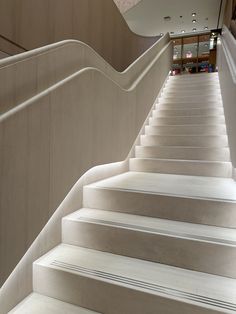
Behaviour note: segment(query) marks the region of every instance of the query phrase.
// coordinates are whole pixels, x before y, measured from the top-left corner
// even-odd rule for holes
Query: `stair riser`
[[[147,172],[174,174],[191,175],[202,176],[223,177],[228,178],[232,177],[232,168],[231,163],[215,163],[213,164],[201,162],[187,161],[189,162],[183,161],[172,160],[144,159],[137,159],[133,158],[135,159],[130,159],[130,171]]]
[[[176,97],[166,96],[162,96],[158,98],[159,102],[165,102],[176,103],[181,102],[185,103],[192,102],[196,103],[197,102],[204,102],[206,99],[206,97],[202,96],[181,96]],[[212,96],[210,99],[215,102],[222,102],[222,100],[220,96]]]
[[[150,118],[149,120],[149,124],[152,126],[158,125],[156,126],[163,125],[184,125],[199,124],[204,125],[221,124],[225,124],[225,121],[223,116],[214,116],[209,117],[195,116],[192,116],[188,117],[170,117]]]
[[[189,79],[193,81],[196,79],[207,80],[211,80],[218,79],[218,73],[214,72],[214,73],[209,74],[211,75],[204,73],[200,73],[192,75],[187,74],[187,75],[170,76],[169,75],[169,80],[174,80],[178,81],[185,80],[189,80]]]
[[[134,289],[132,285],[125,286],[116,284],[116,282],[108,280],[100,280],[95,276],[90,277],[77,273],[71,273],[57,269],[52,269],[34,265],[34,290],[39,293],[77,305],[102,313],[117,314],[126,313],[145,314],[148,308],[148,313],[163,314],[187,314],[191,313],[198,314],[213,314],[218,313],[215,308],[211,306],[203,308],[197,303],[192,303],[185,299],[185,304],[178,299],[169,297],[165,294],[158,294],[151,291],[138,288]]]
[[[185,110],[185,109],[189,110],[190,108],[195,109],[207,109],[205,108],[214,109],[223,109],[222,104],[221,102],[207,102],[209,103],[203,102],[199,102],[193,103],[195,102],[189,103],[170,103],[160,102],[155,105],[155,109],[160,110],[164,109],[163,110],[167,109],[172,110],[180,109]]]
[[[135,156],[138,158],[149,158],[172,159],[196,160],[221,161],[230,161],[230,156],[228,148],[222,148],[218,149],[214,148],[210,149],[202,148],[180,147],[150,147],[136,146],[135,151]]]
[[[204,91],[206,92],[199,90],[192,90],[191,92],[182,90],[181,92],[180,88],[179,91],[173,91],[173,88],[171,88],[167,90],[169,91],[163,91],[161,95],[163,96],[161,97],[177,97],[175,98],[183,97],[187,97],[196,98],[196,100],[199,96],[211,99],[213,97],[221,97],[221,93],[218,91]]]
[[[214,88],[215,87],[220,87],[220,84],[218,79],[216,80],[212,79],[214,80],[206,80],[208,81],[198,80],[197,81],[191,80],[180,81],[169,80],[167,81],[165,87],[181,86],[191,86],[194,88],[199,88],[199,86],[202,86],[206,88],[210,87]]]
[[[155,126],[157,127],[150,126],[146,126],[145,129],[145,134],[148,135],[226,135],[226,127],[223,125],[207,126],[206,124],[205,126],[201,125],[197,126],[192,125],[190,126]]]
[[[159,117],[178,116],[187,116],[202,115],[200,116],[209,115],[223,115],[224,113],[222,108],[220,109],[180,109],[174,110],[168,109],[170,110],[160,109],[160,108],[157,110],[153,110],[152,115],[154,117]]]
[[[220,86],[212,87],[203,87],[199,88],[198,86],[193,87],[188,89],[184,88],[181,91],[177,86],[169,85],[171,86],[166,85],[163,89],[163,93],[167,93],[182,94],[188,94],[193,95],[191,94],[203,95],[216,94],[220,94],[221,92]]]
[[[126,191],[103,189],[89,187],[84,187],[83,200],[83,206],[89,208],[121,212],[159,218],[194,223],[224,227],[236,228],[236,203],[195,198],[190,198],[165,195],[142,193],[131,191]]]
[[[218,77],[212,78],[214,77],[208,78],[202,78],[198,77],[189,79],[189,77],[185,77],[187,78],[176,79],[174,78],[170,78],[167,82],[167,84],[198,84],[196,83],[205,84],[219,84],[219,79]]]
[[[218,75],[212,74],[209,76],[204,74],[204,75],[194,75],[188,76],[190,75],[182,76],[171,76],[168,78],[168,82],[194,82],[199,80],[203,82],[210,81],[210,82],[214,82],[215,80],[219,81],[219,79]]]
[[[145,136],[141,136],[141,145],[146,146],[180,146],[201,147],[219,147],[219,148],[228,146],[227,136],[190,136],[192,135],[186,136],[172,136],[144,135]]]
[[[183,91],[181,90],[185,91],[187,90],[194,93],[199,90],[206,92],[206,91],[213,92],[213,95],[215,91],[221,91],[220,89],[220,85],[217,83],[212,83],[203,84],[199,83],[195,84],[189,83],[168,83],[165,87],[166,90],[170,90],[177,91],[175,90]],[[199,94],[201,94],[200,92]]]
[[[208,242],[204,242],[183,238],[181,234],[174,236],[167,235],[136,230],[128,229],[128,227],[116,226],[109,225],[109,222],[105,225],[97,223],[90,223],[87,221],[75,221],[63,219],[63,243],[80,246],[93,249],[150,261],[202,272],[236,278],[236,270],[235,266],[236,254],[236,246],[222,245]]]

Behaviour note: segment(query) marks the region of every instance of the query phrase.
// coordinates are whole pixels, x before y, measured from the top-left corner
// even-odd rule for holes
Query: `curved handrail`
[[[168,33],[153,45],[127,68],[122,72],[117,71],[90,47],[85,43],[72,40],[65,41],[50,45],[20,54],[0,61],[0,79],[3,83],[3,87],[0,93],[0,112],[3,113],[25,101],[79,70],[88,66],[98,68],[116,81],[126,89],[135,78],[143,71],[158,52],[169,40],[169,35]],[[21,75],[17,76],[14,74],[19,71]],[[27,68],[29,63],[30,63],[30,69]],[[40,71],[37,70],[40,65]],[[67,57],[69,53],[69,58]]]

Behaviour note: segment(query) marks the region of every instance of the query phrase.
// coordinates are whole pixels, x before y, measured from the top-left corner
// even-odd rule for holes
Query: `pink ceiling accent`
[[[132,7],[141,1],[142,0],[114,0],[114,1],[121,12],[122,13],[124,13]]]

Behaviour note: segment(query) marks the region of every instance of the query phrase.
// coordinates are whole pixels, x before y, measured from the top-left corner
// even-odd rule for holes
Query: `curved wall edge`
[[[29,50],[56,42],[68,39],[74,39],[82,41],[86,43],[96,51],[109,63],[118,71],[122,71],[126,68],[155,42],[158,40],[159,36],[155,37],[146,37],[137,35],[132,32],[115,4],[112,0],[33,0],[17,0],[0,0],[0,29],[2,34],[6,37]]]

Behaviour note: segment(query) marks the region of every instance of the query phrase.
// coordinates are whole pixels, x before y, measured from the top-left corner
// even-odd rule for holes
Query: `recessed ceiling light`
[[[192,13],[192,16],[195,17],[196,15],[196,13]]]
[[[194,28],[191,30],[195,32],[195,31],[198,29]]]
[[[193,18],[192,23],[196,23],[197,22],[195,18],[194,20]]]
[[[160,36],[163,36],[165,34],[161,33],[160,32]]]
[[[181,33],[185,33],[185,30],[182,30]]]
[[[207,30],[208,28],[208,26],[205,26],[204,29]]]

